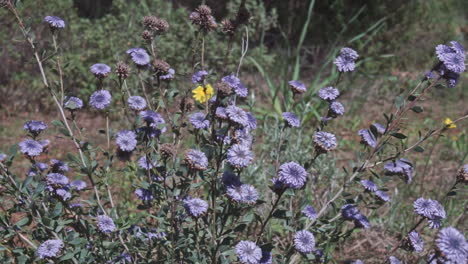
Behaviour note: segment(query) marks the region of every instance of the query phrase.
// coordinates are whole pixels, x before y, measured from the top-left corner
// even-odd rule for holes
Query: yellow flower
[[[201,86],[199,86],[195,89],[192,91],[193,95],[193,98],[197,101],[201,103],[203,103],[210,99],[214,95],[214,91],[213,87],[209,84],[206,84],[205,87]]]
[[[446,128],[452,129],[450,128],[456,128],[456,126],[450,118],[446,118],[444,121],[445,126],[446,124]]]

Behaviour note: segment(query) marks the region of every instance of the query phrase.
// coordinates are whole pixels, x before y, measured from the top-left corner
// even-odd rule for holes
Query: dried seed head
[[[218,92],[218,94],[220,97],[221,98],[229,96],[232,92],[232,89],[227,83],[223,82],[219,82],[215,84],[215,87]]]
[[[457,182],[461,183],[468,184],[468,164],[466,164],[458,171],[457,176]]]
[[[212,13],[211,8],[206,5],[200,5],[200,6],[196,8],[196,11],[202,16],[210,16]]]
[[[226,19],[221,22],[222,30],[222,32],[229,35],[233,35],[235,33],[235,29],[236,29],[233,23],[228,19]]]
[[[195,104],[194,100],[191,98],[184,97],[180,102],[180,110],[183,112],[190,112],[194,108]]]
[[[164,143],[166,144],[162,144],[160,148],[161,156],[165,159],[172,157],[175,155],[175,149],[173,145],[168,143]]]
[[[241,7],[237,14],[236,21],[237,26],[244,24],[247,24],[251,16],[250,12],[244,7]]]
[[[150,31],[146,30],[144,31],[143,31],[142,35],[142,39],[147,42],[151,42],[152,38],[153,40],[153,35]]]
[[[163,19],[153,16],[145,16],[143,19],[143,24],[147,30],[149,30],[155,33],[160,34],[167,32],[168,28],[169,30],[169,25],[167,21]]]
[[[163,61],[165,60],[155,59],[153,63],[155,73],[159,74],[160,75],[164,74],[168,74],[170,67],[170,66],[167,62]]]
[[[129,76],[130,72],[130,67],[128,65],[121,61],[119,61],[116,66],[116,70],[115,71],[119,78],[120,79],[125,79]]]

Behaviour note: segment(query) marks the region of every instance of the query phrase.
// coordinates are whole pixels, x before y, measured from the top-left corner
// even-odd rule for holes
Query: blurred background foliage
[[[310,80],[341,45],[348,45],[359,51],[363,59],[359,71],[373,80],[416,69],[421,72],[421,65],[429,66],[435,45],[453,39],[462,41],[468,30],[465,19],[468,2],[461,0],[416,0],[412,1],[402,0],[389,1],[383,0],[368,1],[364,0],[321,0],[314,3],[312,13],[308,14],[310,1],[298,0],[281,1],[275,0],[248,0],[245,5],[251,14],[249,28],[249,51],[243,65],[245,71],[254,76],[259,68],[266,75],[278,78],[299,77],[291,75],[297,65],[302,79]],[[88,67],[98,61],[112,65],[125,57],[125,49],[141,46],[142,16],[155,15],[168,20],[171,29],[158,43],[159,56],[175,66],[180,86],[187,85],[191,72],[189,72],[192,44],[195,38],[195,29],[187,18],[190,12],[202,2],[190,0],[143,0],[139,1],[121,0],[55,0],[47,1],[19,0],[16,5],[35,38],[39,49],[45,51],[42,57],[47,58],[52,52],[50,32],[42,20],[45,15],[55,15],[63,18],[68,24],[60,37],[66,66],[65,71],[68,92],[81,96],[87,96],[96,88]],[[36,66],[32,61],[31,51],[26,47],[12,17],[3,8],[0,12],[1,29],[0,63],[0,108],[12,112],[18,109],[34,107],[35,111],[47,110],[49,103],[45,91],[41,85]],[[215,71],[220,69],[227,46],[227,38],[220,33],[209,34],[206,40],[206,60],[211,69]],[[220,23],[224,18],[233,17],[241,0],[224,1],[208,0],[204,2],[212,7],[216,20]],[[237,34],[229,60],[229,65],[236,65],[241,53],[241,34]],[[298,48],[304,26],[306,31]],[[228,71],[235,72],[233,66]]]

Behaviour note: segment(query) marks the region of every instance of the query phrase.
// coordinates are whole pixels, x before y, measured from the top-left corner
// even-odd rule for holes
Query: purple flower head
[[[41,121],[31,120],[32,121],[28,121],[24,124],[23,128],[33,135],[36,136],[40,134],[43,131],[48,128],[47,124]]]
[[[448,263],[467,263],[468,255],[468,243],[466,239],[462,233],[453,227],[447,227],[440,230],[437,236],[436,243],[437,247],[446,259],[451,262],[445,262]]]
[[[422,216],[426,218],[431,218],[435,210],[435,206],[432,199],[426,199],[421,197],[416,200],[413,205],[414,207],[414,209],[417,214]]]
[[[240,79],[234,75],[227,75],[229,76],[224,76],[221,81],[229,85],[233,89],[238,86],[239,83],[240,85]]]
[[[69,110],[69,111],[73,111],[81,109],[83,106],[83,102],[80,98],[71,96],[65,98],[64,107],[65,108]]]
[[[315,240],[314,235],[310,232],[306,230],[302,230],[297,232],[294,236],[294,245],[296,249],[297,250],[302,253],[305,254],[311,253],[315,248]]]
[[[354,223],[356,227],[361,228],[367,229],[370,228],[370,223],[366,216],[365,216],[360,213],[359,213],[355,215],[354,216]]]
[[[56,16],[47,16],[44,18],[44,22],[48,23],[49,27],[53,29],[58,29],[65,28],[65,21],[60,18]]]
[[[391,198],[390,197],[387,193],[381,190],[377,190],[374,194],[381,200],[385,202],[391,201],[390,200]]]
[[[71,194],[68,189],[69,188],[58,188],[56,189],[55,190],[55,194],[59,197],[64,201],[66,201],[70,199],[71,198]]]
[[[42,172],[43,171],[47,170],[49,166],[45,163],[40,162],[36,162],[33,166],[34,169]]]
[[[340,50],[340,53],[335,60],[334,63],[337,67],[339,72],[347,72],[354,71],[355,67],[355,61],[359,56],[356,51],[350,48],[345,47]]]
[[[59,239],[50,239],[40,244],[38,248],[37,249],[37,254],[40,259],[45,259],[57,257],[64,246],[64,243]]]
[[[76,190],[80,191],[86,188],[87,186],[86,182],[84,181],[79,180],[75,180],[70,183],[70,186]]]
[[[196,112],[189,117],[189,120],[192,125],[195,129],[206,129],[210,126],[210,122],[206,117],[205,113],[201,112]]]
[[[187,164],[191,169],[198,170],[206,170],[208,166],[208,160],[206,156],[203,152],[197,150],[191,149],[186,152],[185,156],[185,160]]]
[[[237,168],[244,168],[248,166],[252,161],[253,159],[253,154],[251,150],[250,152],[249,146],[241,144],[235,144],[228,150],[227,155],[227,160],[229,164]]]
[[[246,112],[248,121],[247,126],[247,128],[251,130],[255,130],[257,127],[257,120],[253,114],[249,112]]]
[[[197,198],[188,198],[184,200],[184,207],[189,215],[193,216],[194,217],[198,217],[206,213],[208,209],[208,203],[205,201],[201,199]]]
[[[360,214],[358,209],[354,205],[350,204],[345,204],[341,209],[341,215],[342,215],[344,219],[349,220],[353,220],[357,217],[356,216]]]
[[[404,158],[389,162],[384,165],[384,170],[386,175],[390,175],[391,176],[393,175],[404,176],[407,184],[411,183],[413,171],[413,166],[412,166],[410,161]]]
[[[320,152],[327,152],[333,150],[337,147],[337,139],[335,135],[334,134],[322,131],[321,131],[314,133],[313,139],[316,150]]]
[[[300,127],[300,121],[299,119],[294,113],[290,112],[284,112],[282,115],[284,119],[286,122],[287,126],[292,127]]]
[[[146,50],[139,48],[137,48],[130,53],[130,56],[132,60],[138,67],[142,67],[148,65],[150,62],[150,57]]]
[[[362,129],[358,131],[358,135],[361,136],[361,143],[370,147],[375,148],[377,145],[377,140],[373,134],[369,129]]]
[[[137,47],[135,48],[131,48],[126,51],[126,53],[130,55],[135,52],[146,52],[146,50],[142,48]]]
[[[258,264],[262,258],[262,252],[261,248],[257,246],[254,242],[249,241],[245,241],[243,240],[238,243],[235,248],[236,249],[236,253],[238,257],[240,262],[244,264]]]
[[[315,220],[317,216],[317,212],[316,211],[312,206],[308,205],[302,210],[302,213],[307,216],[310,220]]]
[[[451,45],[451,48],[457,53],[461,54],[465,54],[465,50],[464,48],[459,42],[455,41],[450,41]]]
[[[372,192],[376,192],[378,189],[378,187],[373,181],[369,180],[361,180],[360,182],[364,188],[368,191]]]
[[[329,112],[330,116],[335,117],[343,115],[345,113],[345,109],[343,105],[340,102],[334,101],[330,103],[329,108]]]
[[[161,80],[165,80],[168,81],[174,79],[175,74],[175,70],[172,68],[170,68],[167,73],[167,74],[162,75],[159,77]]]
[[[201,83],[199,84],[203,83],[205,76],[209,75],[208,74],[208,72],[204,70],[200,71],[197,71],[194,75],[193,73],[192,79],[192,83],[194,84]]]
[[[272,261],[272,256],[270,251],[262,251],[262,257],[258,263],[259,264],[270,264],[274,263]]]
[[[466,68],[465,65],[465,56],[461,54],[457,53],[449,53],[451,54],[446,54],[444,57],[444,64],[447,68],[449,70],[455,73],[460,73],[464,72]]]
[[[294,80],[292,80],[288,82],[293,93],[298,94],[302,94],[306,92],[307,90],[305,84],[300,81]]]
[[[0,153],[0,162],[4,161],[7,157],[7,155],[3,153]]]
[[[372,127],[374,127],[378,134],[382,135],[384,134],[386,130],[385,126],[382,125],[378,123],[374,123],[373,125],[372,123]]]
[[[59,173],[50,173],[46,175],[46,180],[49,185],[58,186],[67,186],[69,183],[69,179],[65,176]]]
[[[233,88],[235,93],[240,97],[244,98],[248,96],[248,89],[241,81],[237,86]]]
[[[96,109],[101,110],[102,110],[109,106],[112,98],[110,92],[106,90],[99,90],[95,92],[90,96],[90,105]]]
[[[250,148],[253,142],[253,137],[251,134],[250,129],[246,128],[242,128],[244,129],[239,129],[235,130],[234,135],[235,142],[236,142],[239,144],[247,146]]]
[[[390,256],[389,259],[389,263],[392,264],[401,264],[402,262],[397,258],[393,256]]]
[[[152,126],[161,124],[165,123],[165,122],[161,115],[151,110],[140,111],[139,115],[148,125],[152,125]]]
[[[226,113],[226,108],[224,107],[217,107],[215,112],[215,116],[220,119],[223,120],[224,120],[228,119],[227,112]]]
[[[18,144],[22,153],[27,155],[31,157],[37,156],[41,154],[43,150],[43,146],[38,142],[34,140],[29,139],[25,139],[27,140],[24,140]]]
[[[231,105],[226,108],[226,112],[230,121],[235,124],[243,127],[248,126],[249,122],[247,114],[243,109],[233,105]]]
[[[231,186],[227,188],[226,192],[228,197],[237,202],[241,203],[254,204],[258,199],[258,193],[255,187],[251,185],[247,184],[243,184],[239,186],[237,186],[231,185]]]
[[[97,218],[97,226],[99,230],[100,231],[104,233],[110,233],[114,231],[115,231],[116,227],[114,223],[113,219],[108,216],[104,215],[99,215]]]
[[[105,78],[111,71],[111,67],[105,64],[102,63],[98,63],[93,65],[90,67],[91,72],[98,78]]]
[[[278,176],[279,176],[279,180],[288,187],[295,189],[299,189],[303,187],[307,180],[307,173],[305,169],[300,165],[294,162],[288,162],[286,163],[285,163],[280,166]]]
[[[238,176],[235,174],[229,171],[225,171],[222,175],[221,180],[223,184],[226,188],[229,187],[238,187],[242,184]]]
[[[417,231],[411,231],[408,235],[408,241],[410,245],[411,249],[417,252],[422,252],[424,248],[424,242],[422,238]]]
[[[143,97],[139,96],[131,96],[130,98],[129,96],[127,103],[128,101],[129,108],[133,110],[138,111],[144,110],[147,106],[146,100]]]
[[[154,197],[151,191],[151,190],[140,188],[139,188],[135,190],[135,194],[140,200],[145,201],[150,201],[154,199]]]
[[[40,140],[38,141],[40,145],[44,148],[45,151],[46,149],[50,143],[50,140],[46,139],[42,140]]]
[[[455,53],[455,50],[454,50],[450,47],[446,45],[442,44],[438,45],[437,45],[435,49],[436,50],[436,54],[438,58],[440,61],[444,61],[446,55],[453,53]]]
[[[52,169],[53,172],[58,173],[62,173],[67,172],[69,171],[69,167],[68,164],[60,160],[55,159],[51,159],[50,161]]]
[[[338,89],[335,88],[331,86],[323,88],[322,88],[318,91],[318,95],[322,100],[329,101],[333,101],[337,99],[340,94]]]
[[[137,145],[137,141],[135,132],[127,130],[123,130],[118,132],[116,138],[116,142],[120,150],[124,151],[129,152],[133,151],[136,147]]]
[[[142,156],[138,161],[138,164],[142,169],[149,170],[157,166],[157,165],[156,161],[151,161],[151,159],[147,159],[146,156]]]

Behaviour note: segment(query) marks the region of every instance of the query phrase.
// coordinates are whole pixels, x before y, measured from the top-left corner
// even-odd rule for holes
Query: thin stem
[[[267,224],[271,218],[273,214],[274,211],[278,205],[281,198],[284,193],[284,191],[281,191],[278,196],[269,213],[267,217],[262,223],[261,228],[259,232],[256,236],[257,237],[256,242],[258,243]]]
[[[149,109],[152,110],[153,110],[150,99],[147,94],[146,91],[143,79],[141,75],[141,73],[139,70],[138,75],[138,76],[142,90],[148,104]]]

